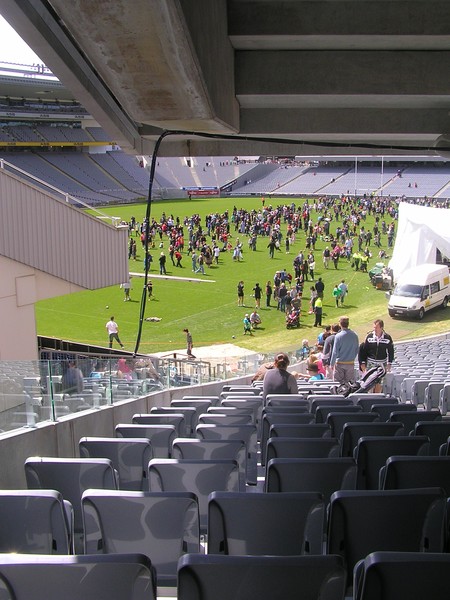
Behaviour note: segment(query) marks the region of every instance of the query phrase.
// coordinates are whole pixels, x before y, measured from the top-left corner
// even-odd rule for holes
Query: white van
[[[448,266],[444,265],[428,264],[422,264],[408,270],[401,274],[392,293],[389,298],[388,307],[388,312],[391,317],[401,316],[416,317],[422,319],[425,313],[429,310],[438,306],[445,308],[449,300],[450,294],[449,279],[449,271]]]

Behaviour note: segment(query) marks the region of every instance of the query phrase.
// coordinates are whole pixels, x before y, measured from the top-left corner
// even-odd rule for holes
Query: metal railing
[[[170,355],[162,357],[132,356],[84,356],[60,353],[59,359],[28,361],[0,361],[0,433],[26,427],[36,427],[39,423],[56,421],[62,417],[83,411],[102,408],[123,401],[144,397],[151,393],[170,388],[199,385],[254,373],[261,363],[271,359],[266,355],[254,354],[243,357],[230,357],[213,361],[191,360],[182,354]]]

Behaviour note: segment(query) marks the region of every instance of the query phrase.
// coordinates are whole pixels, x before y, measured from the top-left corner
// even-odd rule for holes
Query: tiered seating
[[[173,587],[178,579],[178,598],[215,596],[227,600],[251,580],[251,595],[266,593],[273,581],[283,581],[285,595],[290,598],[301,584],[302,591],[311,586],[309,598],[317,599],[317,586],[330,585],[328,572],[332,563],[336,587],[329,597],[341,600],[352,584],[353,567],[373,551],[441,553],[447,546],[446,501],[450,487],[447,455],[450,434],[439,410],[425,411],[417,404],[394,403],[391,396],[376,394],[344,398],[332,396],[330,386],[300,383],[298,395],[268,397],[263,403],[260,386],[242,386],[224,389],[220,396],[185,397],[144,415],[134,415],[132,423],[118,426],[115,434],[132,437],[86,438],[80,441],[80,455],[111,458],[103,461],[118,471],[117,490],[90,490],[76,477],[77,490],[64,491],[61,482],[47,478],[45,484],[70,497],[74,506],[78,535],[84,538],[84,551],[95,554],[128,552],[146,554],[156,569],[157,585]],[[295,579],[288,585],[289,565],[295,565]],[[258,578],[244,579],[241,571],[244,567]],[[355,594],[360,592],[364,576],[356,581]],[[153,437],[155,431],[163,432],[165,439]],[[81,529],[76,511],[81,510]],[[439,450],[429,457],[430,448]]]

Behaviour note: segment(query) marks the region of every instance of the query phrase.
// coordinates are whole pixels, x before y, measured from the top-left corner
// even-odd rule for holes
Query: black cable
[[[145,219],[146,227],[145,231],[144,252],[144,263],[145,267],[144,274],[144,283],[142,293],[140,308],[139,321],[135,347],[134,351],[134,355],[138,354],[142,332],[143,323],[145,316],[145,312],[147,293],[148,273],[150,269],[150,262],[148,259],[148,254],[150,227],[150,222],[152,199],[153,186],[155,173],[158,150],[164,138],[169,135],[173,135],[173,132],[168,131],[164,131],[159,137],[155,144],[152,156],[147,203]]]

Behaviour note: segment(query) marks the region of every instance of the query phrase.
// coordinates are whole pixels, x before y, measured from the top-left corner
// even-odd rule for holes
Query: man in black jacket
[[[361,360],[360,365],[363,372],[373,367],[383,365],[387,372],[390,371],[391,365],[394,359],[394,346],[392,338],[389,334],[384,331],[384,321],[377,318],[374,322],[374,330],[368,333],[361,349]],[[377,393],[381,391],[381,382],[374,387],[374,392]]]

